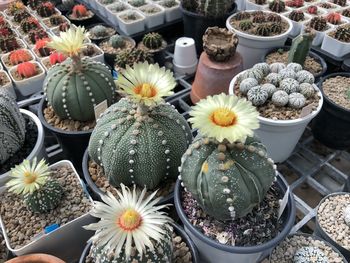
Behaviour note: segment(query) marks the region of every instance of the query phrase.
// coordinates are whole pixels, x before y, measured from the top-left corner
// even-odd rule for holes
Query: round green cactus
[[[20,112],[16,102],[12,95],[4,88],[0,89],[0,146],[0,164],[2,164],[8,160],[12,156],[21,148],[24,142],[25,138],[25,130],[26,132],[25,124],[25,120]]]
[[[143,45],[150,49],[155,50],[161,48],[163,44],[163,38],[159,33],[155,33],[153,32],[145,35],[142,40]]]
[[[110,36],[109,42],[108,40],[109,45],[116,49],[125,47],[126,46],[126,42],[125,42],[123,37],[119,35],[115,35],[111,37]]]

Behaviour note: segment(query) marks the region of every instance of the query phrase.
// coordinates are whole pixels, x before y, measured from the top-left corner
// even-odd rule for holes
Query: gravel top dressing
[[[33,241],[38,234],[42,233],[43,229],[48,226],[54,224],[59,224],[61,227],[65,224],[89,212],[91,207],[91,203],[82,188],[80,183],[71,167],[65,165],[64,165],[51,169],[51,176],[57,179],[63,188],[64,190],[63,197],[58,207],[48,213],[42,214],[34,213],[28,210],[21,197],[11,192],[5,191],[0,194],[1,203],[0,210],[0,214],[4,224],[7,235],[10,240],[11,248],[18,249]]]
[[[339,105],[349,110],[350,110],[350,77],[336,76],[337,77],[330,78],[324,81],[322,87],[325,94],[329,99],[338,105]]]
[[[5,241],[1,233],[0,234],[0,263],[2,263],[6,261],[7,259],[7,250]]]

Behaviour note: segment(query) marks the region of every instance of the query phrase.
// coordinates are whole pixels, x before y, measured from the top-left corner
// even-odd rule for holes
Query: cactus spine
[[[301,34],[293,40],[292,45],[288,54],[288,63],[293,63],[291,62],[297,63],[303,66],[305,62],[307,56],[310,50],[314,36],[311,32],[306,30],[305,32]]]

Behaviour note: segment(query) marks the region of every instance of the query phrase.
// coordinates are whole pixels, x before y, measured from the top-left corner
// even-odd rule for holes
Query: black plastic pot
[[[199,56],[203,50],[203,42],[202,38],[207,28],[215,26],[222,27],[226,27],[226,22],[227,18],[236,12],[237,8],[236,2],[232,7],[231,12],[226,15],[222,17],[216,18],[210,18],[187,10],[181,7],[183,15],[184,31],[184,36],[194,38],[196,47],[197,53]]]
[[[313,58],[318,62],[320,63],[322,67],[322,71],[314,76],[316,81],[320,79],[325,73],[327,70],[327,64],[323,58],[314,52],[311,51],[310,50],[308,55]],[[262,62],[266,62],[266,57],[270,54],[276,52],[281,49],[284,51],[289,51],[291,47],[292,46],[283,46],[281,47],[276,47],[269,50],[268,51],[262,58]]]
[[[336,73],[330,74],[321,79],[318,85],[323,95],[324,99],[323,107],[318,115],[316,116],[311,125],[313,136],[322,143],[328,147],[335,149],[345,150],[350,148],[350,110],[338,105],[329,99],[324,93],[322,87],[323,82],[327,79],[332,77],[341,76],[350,77],[350,73],[343,72],[341,73]]]
[[[183,190],[178,179],[175,189],[175,195],[174,197],[175,207],[180,219],[184,225],[184,228],[194,242],[198,250],[202,262],[212,262],[251,263],[259,262],[270,254],[271,250],[288,235],[294,224],[296,210],[294,198],[292,192],[289,192],[288,201],[287,205],[282,215],[283,224],[283,228],[279,235],[267,242],[263,244],[255,246],[246,247],[230,246],[222,244],[206,236],[202,233],[194,226],[191,224],[183,210],[181,200],[181,192]],[[277,176],[277,184],[284,194],[287,190],[288,184],[281,176]]]
[[[70,17],[71,12],[68,12],[66,15],[66,16],[71,22],[77,26],[82,26],[87,27],[92,24],[95,20],[95,16],[96,16],[95,14],[91,17],[84,19],[74,19]]]
[[[346,260],[350,261],[350,250],[348,250],[343,247],[332,239],[322,228],[319,223],[318,214],[318,209],[317,207],[316,214],[316,225],[314,233],[317,236],[325,240],[326,241],[338,250],[339,250],[342,255],[346,258]],[[346,194],[350,194],[349,193],[341,192],[337,193],[334,193],[330,194],[325,197],[320,201],[319,205],[323,203],[328,197],[333,196]]]
[[[81,165],[84,152],[88,145],[92,130],[86,131],[65,131],[61,129],[56,128],[48,123],[45,118],[43,114],[43,110],[44,110],[47,104],[46,97],[43,97],[39,104],[38,112],[38,116],[40,120],[44,127],[56,137],[61,147],[66,158],[72,162],[79,173],[82,174],[82,170]]]
[[[106,194],[100,190],[96,185],[91,178],[88,168],[88,163],[90,159],[88,154],[88,150],[86,150],[83,156],[82,165],[82,169],[84,177],[85,180],[92,193],[92,196],[94,200],[102,201],[101,196]],[[172,192],[167,196],[163,197],[158,204],[158,205],[169,204],[173,204],[174,200],[174,193]]]
[[[197,250],[193,242],[187,234],[183,229],[182,227],[175,223],[171,223],[174,229],[174,231],[177,235],[181,236],[182,240],[185,242],[189,249],[191,253],[192,257],[192,263],[199,263],[201,262],[199,258]],[[85,263],[86,261],[86,257],[88,256],[91,246],[92,243],[90,241],[86,246],[83,252],[79,261],[79,263]]]

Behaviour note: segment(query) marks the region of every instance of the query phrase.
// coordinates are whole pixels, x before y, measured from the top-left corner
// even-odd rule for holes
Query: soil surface
[[[0,72],[0,87],[3,86],[8,85],[6,84],[10,83],[10,80],[7,75],[6,76],[4,72]]]
[[[254,208],[252,212],[246,216],[232,221],[222,222],[206,214],[189,192],[182,191],[182,206],[187,217],[194,227],[195,227],[206,236],[222,244],[247,247],[262,244],[276,237],[283,228],[283,224],[282,219],[278,219],[279,201],[282,197],[281,191],[274,184],[268,192],[259,207]]]
[[[0,263],[4,263],[7,260],[8,252],[5,241],[1,233],[0,234]]]
[[[91,28],[89,31],[89,38],[92,40],[97,40],[104,39],[111,36],[115,34],[116,30],[110,27],[105,26],[107,27],[106,28],[107,34],[105,36],[99,37],[98,37],[91,33]]]
[[[96,124],[95,120],[86,122],[83,122],[65,119],[61,119],[54,111],[52,107],[53,106],[50,106],[45,108],[43,112],[45,120],[51,125],[56,128],[61,129],[65,131],[86,131],[90,130],[94,128]]]
[[[350,110],[350,77],[337,76],[337,77],[327,79],[323,84],[322,88],[326,96],[335,103],[349,110]]]
[[[35,65],[36,69],[36,73],[35,75],[30,77],[31,78],[25,78],[18,74],[17,70],[12,70],[11,73],[13,77],[16,81],[21,81],[23,80],[32,78],[44,72],[42,70],[36,63]]]
[[[100,43],[99,47],[107,54],[116,54],[122,50],[129,49],[133,48],[134,46],[133,42],[129,41],[130,40],[125,40],[125,47],[116,49],[109,45],[108,40]]]
[[[12,67],[17,65],[18,64],[13,64],[11,63],[9,58],[10,58],[9,54],[3,57],[3,59],[4,65],[8,68]],[[33,56],[29,53],[29,51],[27,52],[30,54],[31,58],[32,59],[24,61],[22,62],[32,61],[30,60],[35,60],[35,58],[33,58]]]
[[[6,191],[3,192],[0,196],[2,201],[0,205],[0,211],[3,222],[12,247],[17,249],[31,242],[38,234],[42,233],[44,228],[53,224],[58,224],[61,226],[89,212],[91,207],[91,203],[83,190],[79,181],[70,166],[63,165],[51,170],[51,177],[57,179],[63,188],[64,190],[63,196],[61,201],[57,208],[47,213],[40,214],[29,211],[23,201],[22,197],[16,194]]]

